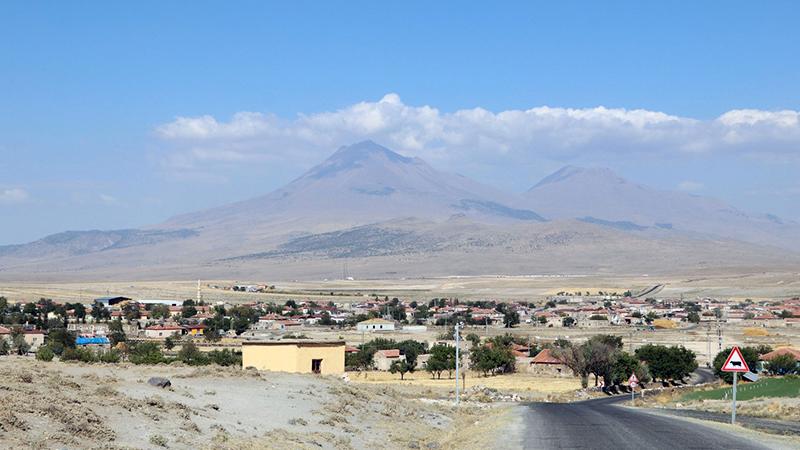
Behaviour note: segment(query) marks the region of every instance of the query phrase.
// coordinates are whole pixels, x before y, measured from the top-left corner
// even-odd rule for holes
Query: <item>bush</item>
[[[208,357],[212,363],[222,366],[236,366],[241,367],[242,363],[242,355],[229,349],[225,349],[223,350],[214,350],[209,353]]]
[[[130,353],[129,360],[135,364],[157,364],[169,361],[164,356],[160,348],[157,344],[150,342],[143,342],[134,346]]]
[[[115,349],[110,349],[110,350],[102,352],[98,354],[99,361],[105,363],[119,363],[121,359],[120,351]]]
[[[54,358],[55,354],[49,346],[43,344],[38,350],[36,354],[36,359],[40,361],[50,362]]]
[[[773,357],[769,362],[768,367],[770,373],[774,375],[780,375],[793,374],[797,372],[797,359],[791,354],[784,354]]]
[[[179,351],[176,359],[188,365],[206,365],[210,363],[209,358],[199,350],[196,344],[190,340],[182,344],[180,352]]]
[[[89,363],[98,362],[99,358],[95,352],[87,348],[66,348],[63,352],[61,356],[61,361],[79,361]]]

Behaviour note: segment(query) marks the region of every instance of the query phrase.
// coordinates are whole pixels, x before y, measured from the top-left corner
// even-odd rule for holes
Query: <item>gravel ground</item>
[[[0,448],[253,448],[442,448],[486,448],[485,441],[498,429],[482,430],[501,409],[476,406],[456,409],[448,402],[419,400],[386,386],[366,386],[347,383],[337,378],[279,373],[264,373],[212,366],[196,368],[175,366],[91,365],[53,362],[41,363],[28,358],[0,356]],[[171,379],[172,387],[165,389],[150,386],[146,381],[154,375]],[[476,439],[464,439],[464,432]]]

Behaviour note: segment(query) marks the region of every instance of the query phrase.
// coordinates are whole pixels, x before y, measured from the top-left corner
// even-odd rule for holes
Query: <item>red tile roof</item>
[[[375,353],[377,354],[381,354],[381,356],[388,358],[396,358],[400,356],[400,350],[398,349],[390,349],[388,350],[380,350]]]
[[[551,354],[550,349],[543,349],[531,360],[531,364],[563,364],[563,362]]]
[[[759,359],[765,361],[769,361],[776,357],[780,355],[789,354],[794,355],[795,359],[800,360],[800,350],[788,347],[782,347],[784,348],[779,348],[773,351],[763,355],[761,355]]]

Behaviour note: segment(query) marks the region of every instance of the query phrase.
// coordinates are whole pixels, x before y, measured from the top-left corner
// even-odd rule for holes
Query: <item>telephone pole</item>
[[[455,324],[454,329],[454,334],[456,350],[455,363],[455,381],[456,385],[455,396],[455,404],[459,406],[460,398],[459,379],[460,357],[460,331],[464,324],[460,322]]]

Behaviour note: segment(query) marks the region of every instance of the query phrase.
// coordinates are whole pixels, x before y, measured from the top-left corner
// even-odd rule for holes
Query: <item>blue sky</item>
[[[285,183],[341,145],[366,137],[507,190],[522,191],[563,164],[609,166],[630,179],[658,187],[720,197],[741,208],[799,219],[800,125],[795,125],[800,107],[800,7],[794,2],[594,2],[504,3],[498,6],[441,2],[192,2],[138,2],[134,5],[88,2],[2,2],[0,11],[0,244],[23,242],[68,229],[121,228],[157,223],[171,215],[263,194]]]

